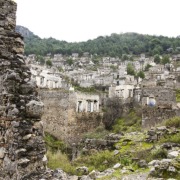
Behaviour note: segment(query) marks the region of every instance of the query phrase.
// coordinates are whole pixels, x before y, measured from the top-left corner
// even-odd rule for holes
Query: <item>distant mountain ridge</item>
[[[32,54],[45,55],[49,53],[53,54],[57,54],[70,55],[73,53],[77,53],[81,56],[84,52],[88,52],[93,55],[104,56],[117,57],[121,57],[125,54],[138,55],[142,53],[151,56],[158,54],[160,55],[168,53],[173,53],[177,54],[180,53],[180,37],[174,38],[166,37],[164,36],[146,35],[135,33],[126,33],[118,34],[114,33],[109,36],[100,36],[95,39],[84,42],[80,42],[70,43],[63,41],[57,40],[53,38],[46,38],[42,39],[36,35],[27,28],[22,26],[17,26],[16,31],[20,33],[24,37],[25,45],[25,55]]]
[[[35,36],[33,32],[31,32],[28,28],[18,25],[17,25],[15,30],[17,30],[15,31],[19,33],[25,38],[33,38],[31,37]]]

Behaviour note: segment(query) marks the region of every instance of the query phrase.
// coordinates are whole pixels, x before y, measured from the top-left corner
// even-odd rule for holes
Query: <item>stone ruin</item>
[[[176,116],[179,116],[180,110],[176,102],[176,96],[175,92],[173,88],[169,88],[158,86],[156,87],[148,87],[142,88],[141,92],[142,100],[142,126],[145,128],[152,127],[162,123],[162,121],[169,119]]]
[[[16,20],[16,10],[17,6],[16,3],[10,0],[0,0],[0,179],[8,180],[31,179],[39,179],[45,171],[46,168],[45,157],[46,150],[43,138],[43,130],[42,123],[40,118],[43,111],[43,103],[38,100],[36,89],[36,85],[30,80],[31,74],[29,69],[25,64],[23,57],[24,49],[24,44],[22,36],[15,32]]]

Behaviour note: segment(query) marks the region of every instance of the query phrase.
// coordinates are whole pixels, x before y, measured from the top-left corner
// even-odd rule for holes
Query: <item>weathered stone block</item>
[[[38,101],[33,100],[31,101],[27,104],[26,105],[26,116],[29,117],[36,118],[40,118],[43,113],[44,105],[42,102],[38,102]]]
[[[6,150],[4,149],[6,148],[2,147],[0,149],[0,159],[3,159],[5,155]]]

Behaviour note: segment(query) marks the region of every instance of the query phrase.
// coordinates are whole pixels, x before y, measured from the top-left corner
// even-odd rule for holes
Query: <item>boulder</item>
[[[147,164],[149,165],[147,166],[153,166],[161,164],[160,163],[160,161],[158,160],[153,160]]]
[[[171,158],[175,158],[178,157],[179,153],[178,151],[172,151],[168,153],[167,157],[173,159]]]
[[[55,171],[54,169],[53,176],[54,177],[58,179],[65,180],[67,180],[68,179],[67,174],[61,169],[56,169]]]
[[[145,160],[141,160],[138,162],[138,166],[141,168],[143,168],[147,167],[147,162]]]

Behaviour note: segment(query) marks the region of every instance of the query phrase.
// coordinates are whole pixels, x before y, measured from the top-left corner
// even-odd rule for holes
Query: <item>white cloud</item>
[[[53,37],[60,40],[73,41],[81,41],[91,39],[101,35],[110,35],[111,33],[130,32],[136,32],[146,34],[151,34],[171,36],[176,36],[180,34],[180,26],[178,22],[180,2],[179,0],[16,0],[18,4],[17,17],[17,24],[22,25],[28,28],[40,37]]]

